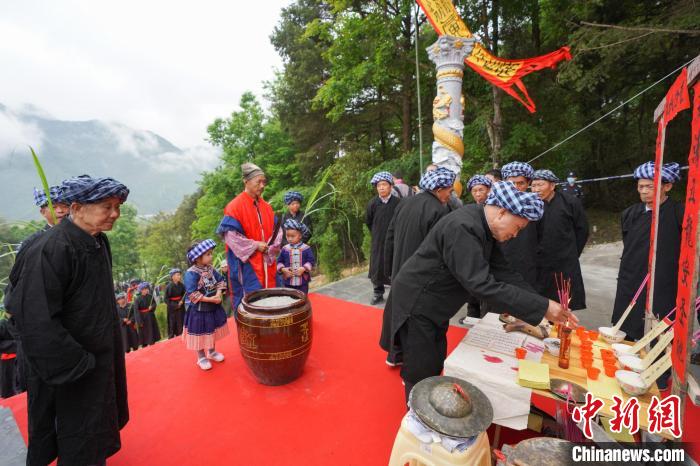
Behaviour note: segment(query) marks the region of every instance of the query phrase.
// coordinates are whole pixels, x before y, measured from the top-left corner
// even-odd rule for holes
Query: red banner
[[[682,72],[678,76],[668,91],[664,101],[664,116],[658,121],[655,160],[654,193],[654,203],[652,213],[652,217],[650,237],[650,247],[648,263],[648,268],[650,275],[652,270],[653,261],[656,254],[657,246],[655,239],[657,231],[657,221],[659,206],[657,205],[658,193],[661,188],[661,170],[659,169],[663,164],[663,151],[666,125],[681,111],[690,107],[687,85],[687,68],[683,68]],[[647,293],[646,310],[646,316],[651,318],[652,306],[653,306],[652,293]],[[653,291],[655,275],[651,274],[650,281],[647,289]],[[666,312],[664,309],[659,312]]]
[[[684,383],[687,357],[687,341],[688,327],[693,325],[691,318],[694,307],[691,300],[694,292],[693,285],[693,278],[696,272],[697,263],[696,244],[699,203],[697,197],[697,190],[700,183],[700,81],[694,87],[693,113],[691,131],[691,145],[689,155],[689,170],[681,248],[679,260],[678,285],[676,320],[674,326],[674,336],[672,356],[673,367],[681,382]],[[674,109],[674,117],[682,108]],[[687,86],[685,86],[686,100],[687,98]],[[670,89],[673,90],[676,84]],[[685,78],[685,68],[683,75]]]
[[[677,78],[674,83],[669,89],[665,98],[664,116],[663,118],[666,125],[681,111],[690,108],[690,103],[687,85],[687,68],[683,68],[682,72]]]
[[[554,68],[559,61],[572,59],[569,47],[563,47],[551,53],[533,58],[509,60],[494,56],[485,49],[478,41],[474,46],[472,52],[465,60],[468,65],[493,85],[498,87],[525,106],[531,112],[535,112],[535,106],[520,78],[535,71],[550,67]],[[451,0],[417,0],[424,13],[438,35],[446,34],[457,37],[473,38],[473,35],[459,15]],[[515,88],[519,89],[520,93]]]

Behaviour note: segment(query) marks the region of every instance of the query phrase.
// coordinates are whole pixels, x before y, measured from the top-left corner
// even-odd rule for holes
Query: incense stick
[[[612,335],[616,335],[620,329],[622,325],[630,313],[632,309],[636,304],[639,296],[648,282],[650,276],[648,273],[628,306],[616,324],[612,328]]]

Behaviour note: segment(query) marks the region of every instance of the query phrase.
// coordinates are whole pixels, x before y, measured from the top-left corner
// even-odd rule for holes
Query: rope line
[[[625,105],[648,91],[692,62],[696,58],[693,58],[658,80],[632,97],[623,102],[605,114],[585,126],[551,147],[530,160],[527,163],[531,163],[565,143],[609,116]]]

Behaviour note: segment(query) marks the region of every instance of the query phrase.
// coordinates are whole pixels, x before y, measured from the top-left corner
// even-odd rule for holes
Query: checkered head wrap
[[[126,293],[122,292],[115,294],[115,299],[117,300],[121,299],[125,299],[126,297]]]
[[[149,282],[145,281],[144,281],[140,283],[139,284],[137,287],[137,291],[140,292],[144,289],[148,289],[151,290],[151,285]]]
[[[546,169],[542,169],[534,172],[532,179],[535,180],[543,180],[556,183],[560,181],[556,175],[550,170]]]
[[[181,273],[181,269],[177,268],[174,268],[169,271],[169,275],[172,277],[173,275],[177,273]]]
[[[370,182],[372,186],[376,186],[380,181],[385,181],[391,184],[392,186],[394,183],[392,174],[386,171],[382,171],[374,174]]]
[[[294,219],[289,218],[285,221],[283,225],[284,230],[295,230],[299,231],[302,235],[302,237],[306,237],[310,236],[310,232],[308,228],[305,224]]]
[[[483,175],[478,174],[471,177],[467,184],[467,188],[470,192],[472,188],[477,185],[483,185],[487,187],[487,188],[491,188],[492,184],[491,180]]]
[[[456,178],[456,173],[444,167],[439,167],[434,170],[423,173],[419,182],[419,187],[424,190],[429,191],[433,191],[442,188],[447,188],[453,186]]]
[[[680,167],[678,163],[673,162],[662,165],[661,177],[662,183],[677,183],[680,179]],[[637,167],[634,172],[634,177],[636,180],[643,179],[648,179],[653,180],[655,175],[655,162],[649,161]]]
[[[523,162],[514,161],[509,163],[505,165],[501,168],[502,176],[505,180],[510,177],[515,177],[522,176],[528,179],[532,179],[533,174],[534,170],[530,164]]]
[[[190,264],[194,264],[195,260],[200,257],[208,251],[216,247],[216,243],[211,239],[207,239],[198,243],[188,250],[187,255],[187,259]]]
[[[122,202],[126,201],[129,194],[129,189],[124,185],[118,181],[112,178],[94,178],[87,175],[82,175],[77,177],[71,178],[63,181],[61,186],[63,191],[64,197],[67,203],[76,202],[83,204],[91,203],[95,203],[111,197],[118,197]]]
[[[486,205],[493,205],[504,208],[513,214],[527,219],[531,221],[535,221],[540,220],[544,212],[544,204],[537,194],[519,191],[512,182],[502,181],[493,184],[490,193],[485,202]]]
[[[64,203],[63,195],[63,191],[60,185],[56,186],[51,186],[49,189],[49,194],[51,198],[52,203]],[[40,190],[35,187],[33,193],[35,206],[42,207],[48,204],[48,200],[45,193],[43,189]]]
[[[284,196],[284,203],[287,205],[291,204],[292,202],[297,201],[301,203],[303,202],[303,195],[300,193],[296,191],[288,191]]]

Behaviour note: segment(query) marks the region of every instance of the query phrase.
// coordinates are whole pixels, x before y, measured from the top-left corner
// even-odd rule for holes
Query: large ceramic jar
[[[301,375],[312,344],[312,307],[305,294],[297,290],[286,288],[275,288],[258,290],[247,295],[242,299],[236,317],[239,345],[243,357],[256,379],[261,383],[267,385],[281,385],[291,382]]]

